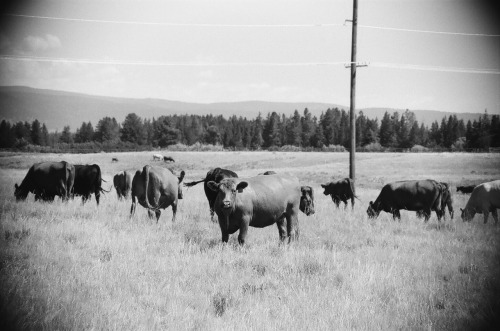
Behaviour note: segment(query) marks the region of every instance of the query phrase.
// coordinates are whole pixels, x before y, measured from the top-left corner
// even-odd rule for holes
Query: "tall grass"
[[[210,222],[207,202],[201,184],[185,191],[179,207],[176,224],[171,223],[171,209],[164,211],[158,222],[148,219],[146,210],[139,206],[133,219],[129,217],[131,201],[118,201],[114,192],[104,195],[98,208],[94,200],[82,206],[81,201],[35,203],[31,195],[26,202],[15,203],[13,185],[21,180],[33,159],[32,155],[11,156],[1,159],[0,214],[0,329],[122,329],[137,330],[166,329],[184,330],[339,329],[445,329],[492,329],[499,324],[500,270],[500,225],[482,224],[482,217],[478,216],[469,224],[458,219],[438,223],[434,215],[428,223],[403,210],[401,223],[382,213],[376,221],[368,219],[365,212],[368,201],[376,198],[382,182],[403,178],[432,178],[453,183],[499,177],[499,157],[495,155],[440,154],[426,155],[376,154],[362,155],[358,160],[357,194],[361,197],[354,209],[336,209],[330,198],[323,196],[319,184],[347,169],[345,155],[320,153],[219,153],[217,162],[203,153],[180,153],[175,155],[178,169],[184,169],[191,178],[203,177],[208,168],[216,164],[236,170],[243,175],[252,175],[270,169],[297,174],[302,182],[312,184],[316,191],[316,214],[310,217],[300,214],[300,240],[290,245],[280,245],[276,226],[260,229],[250,228],[246,247],[238,246],[236,235],[232,235],[227,245],[221,244],[219,225]],[[150,161],[147,153],[118,153],[119,164],[111,164],[110,154],[91,154],[87,163],[99,163],[107,181],[118,169],[139,168]],[[457,210],[465,205],[468,196],[454,194],[454,205]],[[46,155],[50,159],[68,159],[82,157],[71,155]]]

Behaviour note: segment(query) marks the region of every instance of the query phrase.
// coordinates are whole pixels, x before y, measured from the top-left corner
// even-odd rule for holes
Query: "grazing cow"
[[[214,209],[218,216],[223,242],[227,242],[230,235],[239,230],[238,240],[240,244],[244,245],[249,226],[261,228],[277,223],[281,242],[288,238],[289,242],[298,238],[298,215],[301,192],[299,183],[296,177],[281,175],[257,176],[243,180],[238,178],[227,178],[218,183],[210,180],[207,184],[210,189],[217,193]]]
[[[370,218],[376,218],[382,210],[388,213],[392,213],[394,219],[401,218],[399,210],[403,209],[413,211],[418,211],[422,210],[426,223],[430,217],[431,210],[435,210],[439,221],[441,219],[442,213],[441,208],[442,186],[437,182],[433,180],[411,180],[409,181],[400,181],[387,184],[383,187],[375,202],[370,201],[367,213]]]
[[[175,162],[175,160],[171,157],[167,156],[163,156],[164,163],[165,162]]]
[[[153,154],[153,161],[158,160],[162,160],[163,158],[164,157],[160,154]]]
[[[299,209],[307,216],[309,216],[315,213],[314,204],[314,195],[313,188],[310,186],[301,186],[301,196],[300,200]]]
[[[15,190],[14,194],[17,200],[25,200],[27,196],[30,192],[35,195],[35,201],[40,199],[46,201],[53,201],[56,195],[61,197],[63,201],[67,200],[71,195],[75,177],[75,169],[73,165],[64,161],[59,162],[48,162],[36,163],[31,166],[28,172],[20,185],[15,184]]]
[[[112,162],[118,162],[118,158],[114,157],[113,159],[112,157]]]
[[[339,208],[340,201],[344,202],[346,210],[349,198],[351,200],[352,208],[354,210],[355,198],[358,198],[355,194],[354,182],[349,178],[345,178],[329,182],[325,184],[321,184],[321,187],[324,188],[324,195],[330,195],[337,208]]]
[[[475,187],[475,185],[469,185],[467,186],[457,186],[457,192],[462,192],[464,194],[468,194],[472,193]]]
[[[191,187],[199,183],[204,182],[204,191],[209,204],[211,219],[214,223],[214,204],[217,197],[217,192],[212,191],[207,184],[209,181],[213,181],[219,184],[223,179],[228,178],[238,178],[238,175],[234,172],[230,170],[217,167],[208,171],[205,178],[198,181],[189,182],[184,184],[187,187]]]
[[[266,171],[262,173],[258,174],[259,175],[269,175],[278,174],[274,171],[270,170],[271,171]]]
[[[124,199],[128,198],[130,192],[132,187],[132,182],[134,174],[132,171],[121,171],[115,175],[113,179],[113,183],[119,199],[126,198]]]
[[[498,223],[498,216],[497,211],[500,207],[500,180],[483,183],[475,187],[464,209],[461,208],[461,217],[463,221],[471,221],[476,213],[482,213],[484,218],[484,223],[487,223],[489,212],[491,212],[496,224]]]
[[[451,192],[448,184],[443,182],[438,183],[442,186],[441,207],[440,212],[441,210],[443,218],[446,219],[446,206],[452,220],[454,217],[454,210],[452,205],[452,201]],[[419,210],[418,212],[417,210],[417,217],[421,218],[422,217],[424,216],[423,210]],[[435,210],[436,215],[439,211]]]
[[[99,166],[96,164],[91,165],[74,165],[75,169],[75,176],[73,190],[73,194],[78,196],[82,196],[82,203],[84,203],[90,199],[92,193],[94,193],[97,205],[99,206],[100,194],[106,192],[101,188],[102,182],[101,171]]]
[[[140,169],[136,172],[132,182],[132,197],[131,216],[134,216],[137,200],[144,208],[148,208],[148,216],[152,219],[155,213],[157,222],[161,214],[161,209],[165,209],[172,205],[173,218],[172,216],[172,222],[175,222],[177,209],[178,199],[182,199],[182,187],[180,184],[184,178],[185,172],[181,171],[180,177],[176,177],[170,170],[160,167],[156,167],[145,165],[141,173]]]

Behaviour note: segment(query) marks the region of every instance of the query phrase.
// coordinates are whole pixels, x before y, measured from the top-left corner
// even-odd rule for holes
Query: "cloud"
[[[48,34],[44,37],[34,36],[29,36],[24,39],[24,48],[28,51],[34,52],[50,50],[51,49],[56,49],[61,47],[61,43],[58,37],[53,35]]]

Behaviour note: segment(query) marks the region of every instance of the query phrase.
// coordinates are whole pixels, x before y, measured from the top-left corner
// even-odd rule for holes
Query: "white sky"
[[[352,0],[323,1],[317,0],[253,0],[184,0],[180,1],[116,0],[37,0],[20,2],[2,7],[2,13],[81,19],[90,21],[74,21],[2,16],[0,22],[0,54],[127,63],[195,63],[199,64],[242,63],[300,63],[349,62],[351,50],[351,26],[342,26],[345,20],[352,18]],[[294,102],[326,102],[349,106],[350,73],[343,65],[259,66],[169,66],[19,61],[0,59],[0,85],[19,85],[100,95],[140,98],[157,98],[202,103],[256,100]],[[373,29],[359,26],[357,61],[366,61],[372,64],[357,70],[356,108],[380,107],[439,110],[453,112],[483,112],[486,108],[490,114],[500,114],[500,37],[471,36],[409,32]],[[391,28],[500,35],[498,9],[479,0],[359,0],[358,24]],[[278,25],[317,24],[333,23],[341,26],[305,27],[245,27],[177,26],[116,23],[124,21],[158,23]],[[495,74],[431,71],[394,68],[394,65],[413,65],[429,67],[492,70]],[[391,63],[391,68],[376,66],[382,63]],[[115,23],[100,23],[92,20],[114,21]]]

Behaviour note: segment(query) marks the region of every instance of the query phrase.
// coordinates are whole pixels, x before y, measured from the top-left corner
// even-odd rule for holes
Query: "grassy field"
[[[278,229],[274,226],[262,229],[250,228],[246,247],[238,247],[236,234],[231,236],[228,245],[222,245],[219,225],[211,222],[202,184],[184,190],[175,225],[171,223],[171,209],[166,209],[158,222],[148,219],[146,210],[138,205],[135,217],[129,218],[131,201],[118,201],[114,190],[103,197],[99,208],[93,201],[84,205],[80,201],[35,203],[31,194],[25,202],[17,203],[13,195],[15,182],[20,183],[33,162],[65,160],[74,163],[96,163],[100,165],[107,190],[116,171],[141,168],[146,164],[167,165],[152,159],[152,153],[129,153],[77,155],[38,154],[0,154],[0,329],[79,329],[147,330],[156,329],[187,330],[350,330],[458,330],[498,329],[500,322],[500,227],[492,219],[485,225],[480,214],[470,223],[461,222],[459,208],[465,206],[468,196],[455,193],[455,185],[477,183],[500,178],[500,154],[357,154],[356,185],[359,198],[354,209],[336,209],[330,198],[323,195],[320,184],[348,174],[348,153],[194,152],[165,153],[175,158],[174,171],[186,170],[186,181],[201,179],[211,167],[219,166],[236,171],[242,177],[255,175],[266,170],[291,173],[315,189],[316,215],[299,214],[300,240],[290,245],[278,245]],[[384,212],[375,220],[368,219],[366,213],[368,202],[375,199],[384,184],[393,180],[430,178],[451,183],[456,216],[439,224],[434,214],[426,224],[413,213],[402,211],[400,223]],[[111,163],[112,156],[119,158],[119,163]]]

